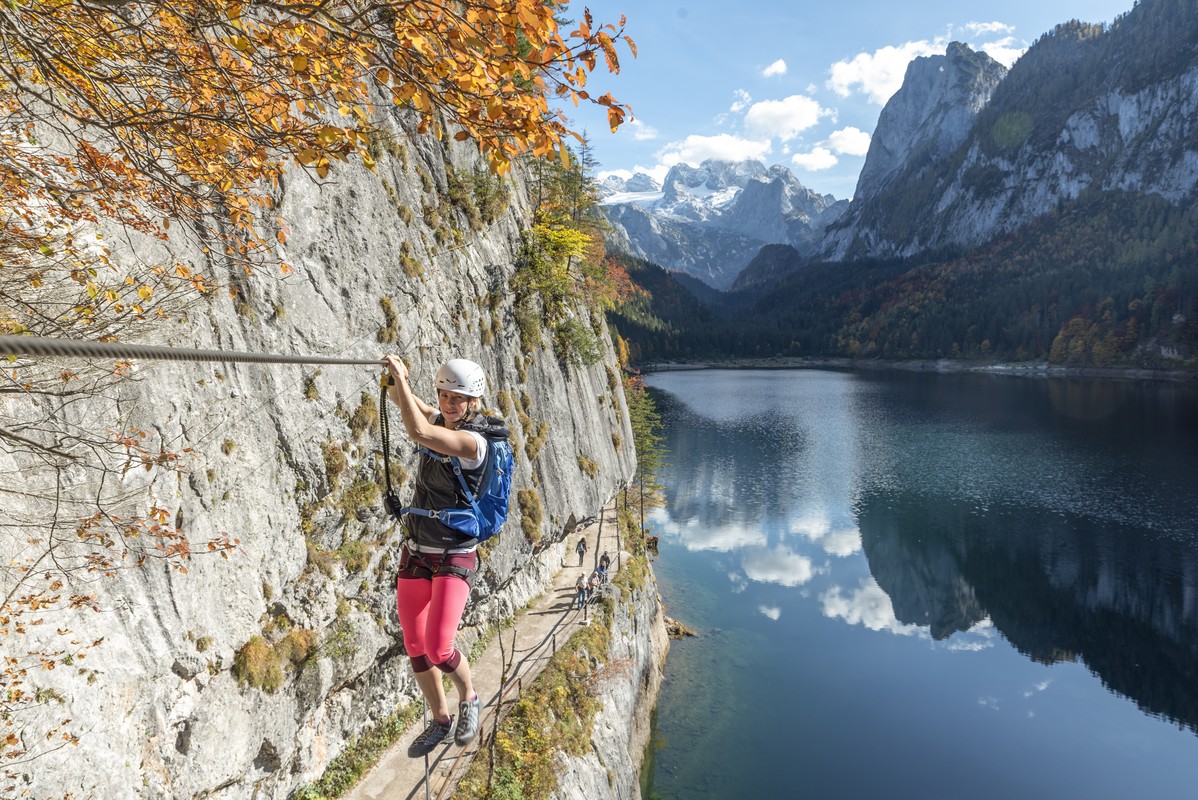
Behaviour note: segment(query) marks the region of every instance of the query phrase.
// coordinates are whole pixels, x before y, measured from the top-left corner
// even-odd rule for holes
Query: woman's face
[[[452,424],[459,422],[466,416],[472,398],[466,395],[443,389],[438,391],[438,400],[439,408],[446,422]]]

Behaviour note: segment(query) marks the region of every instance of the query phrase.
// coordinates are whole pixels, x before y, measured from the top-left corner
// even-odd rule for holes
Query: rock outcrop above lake
[[[185,474],[157,468],[114,476],[134,506],[153,505],[195,538],[226,531],[241,542],[227,560],[200,554],[181,572],[154,558],[95,582],[101,614],[86,610],[55,623],[103,641],[73,667],[33,676],[34,687],[58,699],[40,711],[46,720],[69,717],[80,741],[23,765],[20,789],[33,795],[108,798],[284,798],[319,776],[358,733],[390,716],[418,695],[399,638],[393,586],[401,533],[379,504],[380,446],[377,424],[378,368],[171,363],[135,364],[135,378],[95,401],[71,406],[71,424],[136,426],[173,451],[187,451]],[[486,169],[473,147],[415,134],[413,121],[399,115],[384,122],[388,145],[376,172],[343,166],[322,182],[305,173],[287,174],[277,208],[290,232],[278,255],[296,268],[290,276],[215,267],[223,289],[194,299],[146,332],[152,344],[290,354],[337,355],[373,359],[398,351],[409,361],[414,385],[428,398],[438,364],[456,355],[482,363],[491,382],[486,401],[507,416],[517,454],[512,513],[505,534],[488,547],[458,645],[462,650],[544,590],[560,558],[560,543],[580,520],[594,515],[635,470],[632,435],[617,365],[600,315],[581,321],[601,331],[602,358],[588,367],[558,358],[548,344],[522,349],[508,289],[530,204],[520,175],[511,178],[508,209],[489,222],[474,221],[466,208],[446,201],[451,183]],[[260,683],[239,656],[256,636],[272,648],[292,629],[314,637],[311,649],[295,660],[280,659],[278,684]],[[165,248],[147,240],[114,247],[114,259],[159,257],[200,265],[208,262],[198,243],[179,236]],[[28,501],[6,512],[50,524],[44,495],[55,487],[27,477]],[[401,439],[393,463],[401,493],[415,460]],[[27,468],[18,455],[0,448],[0,472],[16,475]]]

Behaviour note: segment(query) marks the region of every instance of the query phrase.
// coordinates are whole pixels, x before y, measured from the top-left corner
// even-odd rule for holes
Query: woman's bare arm
[[[452,456],[472,460],[478,458],[478,446],[474,436],[465,431],[454,430],[433,424],[429,419],[439,411],[418,398],[411,389],[406,365],[396,356],[390,354],[384,358],[384,363],[391,372],[392,383],[389,389],[390,398],[400,410],[406,432],[413,441],[445,456]]]

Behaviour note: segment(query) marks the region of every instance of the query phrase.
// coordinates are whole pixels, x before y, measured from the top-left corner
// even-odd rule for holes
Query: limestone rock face
[[[1006,68],[984,53],[976,52],[960,42],[952,42],[944,55],[916,58],[908,65],[903,84],[882,110],[857,185],[855,197],[872,197],[895,176],[900,169],[916,159],[938,160],[950,154],[968,136],[977,113],[989,102],[991,94],[1007,72]]]
[[[907,257],[934,249],[975,247],[1012,233],[1090,193],[1120,192],[1157,195],[1173,204],[1192,202],[1198,182],[1198,57],[1192,43],[1198,39],[1198,9],[1192,3],[1142,2],[1107,26],[1071,21],[1042,36],[1006,74],[983,55],[956,44],[944,58],[918,59],[909,67],[903,86],[883,111],[850,209],[830,227],[817,253],[824,260]]]
[[[635,173],[632,177],[627,180],[624,186],[624,190],[630,192],[653,192],[660,191],[660,187],[652,177],[643,173]]]
[[[580,758],[561,759],[556,800],[637,800],[641,798],[639,776],[651,731],[651,711],[656,706],[669,646],[669,639],[655,581],[650,573],[647,583],[626,602],[619,602],[606,661],[612,668],[596,689],[604,704],[596,718],[592,735],[592,752]]]
[[[241,542],[228,559],[198,554],[181,573],[154,557],[92,584],[104,613],[85,611],[54,623],[104,640],[72,670],[61,668],[30,679],[62,701],[45,708],[45,718],[70,718],[80,744],[50,752],[23,766],[22,789],[34,796],[109,798],[283,798],[318,777],[353,737],[418,696],[403,650],[394,605],[394,581],[401,531],[383,511],[376,490],[382,474],[377,412],[381,368],[145,362],[110,394],[67,411],[78,424],[137,426],[178,452],[189,448],[186,473],[135,470],[116,477],[134,506],[153,504],[199,541],[224,530]],[[143,343],[217,349],[378,359],[388,351],[404,354],[417,392],[432,401],[434,372],[445,359],[460,356],[479,361],[488,375],[487,405],[507,414],[517,455],[511,518],[496,544],[488,544],[458,645],[467,652],[483,626],[496,624],[541,591],[553,575],[547,552],[608,500],[635,470],[632,436],[619,376],[601,316],[578,309],[583,324],[600,329],[606,348],[598,364],[583,367],[558,359],[548,346],[522,352],[508,286],[530,205],[520,175],[511,178],[508,207],[489,223],[472,217],[465,205],[447,201],[451,183],[485,168],[476,149],[416,135],[411,119],[394,117],[377,173],[346,166],[322,182],[307,174],[288,174],[279,198],[279,212],[290,231],[278,254],[295,268],[291,275],[214,267],[226,286],[175,310]],[[276,645],[290,629],[315,632],[315,647],[296,664],[281,660],[282,682],[271,692],[234,676],[234,663],[253,636]],[[416,463],[395,407],[391,407],[393,469],[401,496]],[[198,245],[180,238],[158,255],[199,266],[205,257]],[[54,487],[31,483],[27,507],[4,510],[15,518],[36,519],[45,511],[35,496]],[[20,455],[0,448],[0,472],[26,475]],[[159,245],[133,242],[141,259]],[[117,247],[113,259],[135,257]]]

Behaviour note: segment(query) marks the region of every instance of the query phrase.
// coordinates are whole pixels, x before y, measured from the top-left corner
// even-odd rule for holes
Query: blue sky
[[[673,163],[697,164],[705,158],[756,158],[767,164],[786,164],[809,188],[841,198],[851,198],[880,109],[900,84],[907,63],[914,57],[944,52],[949,41],[962,41],[1009,66],[1036,38],[1064,20],[1107,22],[1132,8],[1133,0],[921,0],[909,4],[892,0],[720,0],[638,0],[573,0],[569,11],[580,16],[585,4],[598,22],[616,22],[622,13],[639,52],[635,60],[622,45],[620,75],[595,74],[588,87],[595,95],[607,91],[631,106],[636,119],[612,135],[598,110],[566,108],[574,128],[586,130],[599,163],[599,176],[644,171],[660,179]]]

